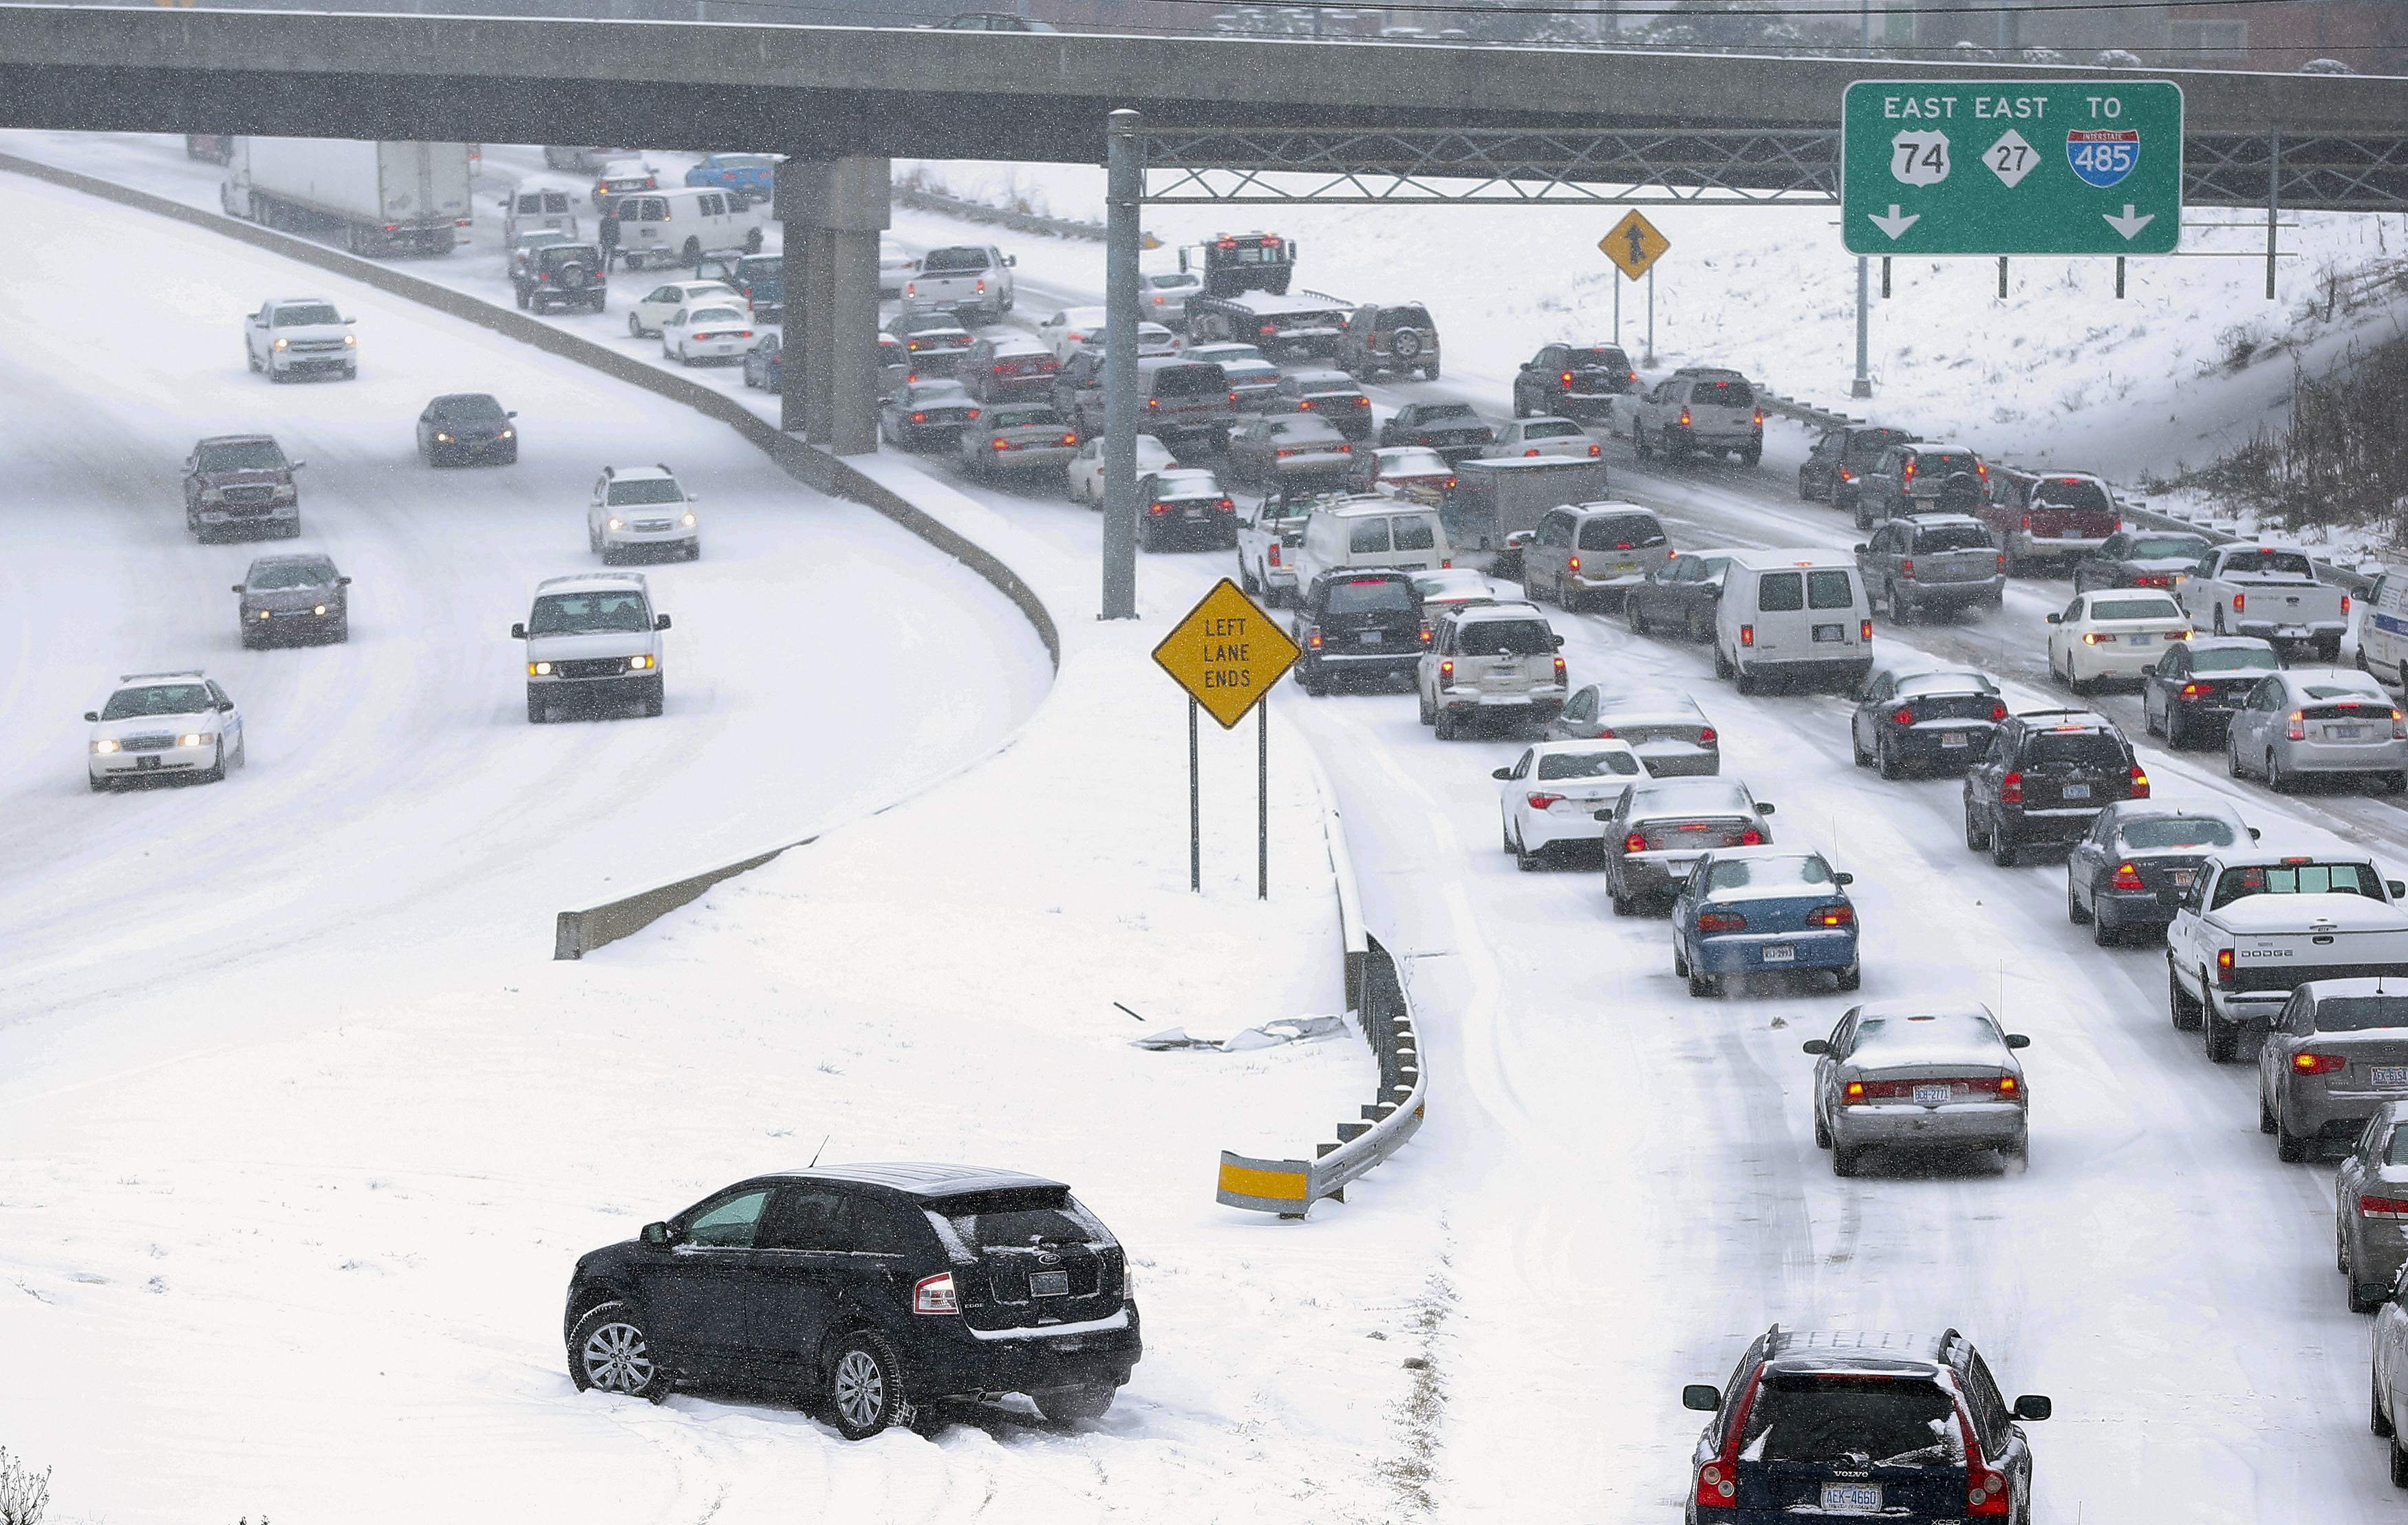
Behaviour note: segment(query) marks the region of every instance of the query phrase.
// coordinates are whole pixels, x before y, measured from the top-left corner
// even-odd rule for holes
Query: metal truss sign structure
[[[1246,130],[1145,126],[1138,129],[1146,164],[1144,202],[1166,205],[1675,205],[1679,204],[1835,205],[1839,199],[1842,137],[1838,129],[1586,130],[1260,128]],[[2397,135],[2286,138],[2277,134],[2186,134],[2183,200],[2187,205],[2408,212],[2408,130]]]

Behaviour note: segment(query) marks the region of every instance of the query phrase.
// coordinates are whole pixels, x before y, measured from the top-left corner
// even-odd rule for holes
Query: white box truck
[[[355,254],[448,253],[471,219],[471,163],[468,144],[241,136],[232,139],[221,200],[226,213],[294,232],[323,235],[331,223],[341,227],[343,246]]]
[[[1441,517],[1458,565],[1469,565],[1508,581],[1521,577],[1522,548],[1549,508],[1609,498],[1609,472],[1603,461],[1566,456],[1468,459],[1456,463],[1457,482],[1442,503]]]

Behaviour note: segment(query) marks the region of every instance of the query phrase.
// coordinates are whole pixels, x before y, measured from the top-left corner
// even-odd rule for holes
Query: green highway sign
[[[2055,80],[1857,81],[1844,92],[1842,156],[1842,219],[1845,249],[1863,255],[2141,255],[2172,253],[2180,240],[2184,103],[2179,85],[2169,81]]]

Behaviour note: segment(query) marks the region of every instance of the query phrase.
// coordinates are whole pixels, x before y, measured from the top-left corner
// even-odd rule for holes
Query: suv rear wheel
[[[845,1439],[857,1441],[871,1437],[897,1422],[909,1423],[913,1416],[899,1361],[887,1338],[874,1331],[863,1330],[847,1336],[838,1346],[827,1366],[824,1396],[832,1420]]]

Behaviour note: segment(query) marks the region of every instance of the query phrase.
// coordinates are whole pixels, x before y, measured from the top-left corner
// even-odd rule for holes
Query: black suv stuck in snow
[[[1140,1324],[1124,1248],[1063,1184],[1014,1173],[943,1165],[884,1162],[761,1176],[728,1187],[633,1239],[582,1256],[573,1273],[564,1321],[570,1374],[576,1386],[661,1400],[680,1381],[775,1381],[817,1400],[848,1440],[923,1418],[922,1404],[948,1395],[1022,1391],[1054,1422],[1100,1418],[1141,1356]]]
[[[2030,1518],[2032,1456],[2022,1424],[2048,1419],[2054,1407],[2046,1396],[2019,1396],[2010,1408],[1978,1351],[1953,1328],[1937,1336],[1789,1331],[1775,1325],[1749,1346],[1726,1390],[1698,1383],[1684,1389],[1684,1406],[1713,1415],[1695,1449],[1684,1525],[1777,1525],[1805,1518],[1875,1518],[1897,1525],[1954,1525],[1992,1520],[2018,1525]]]

